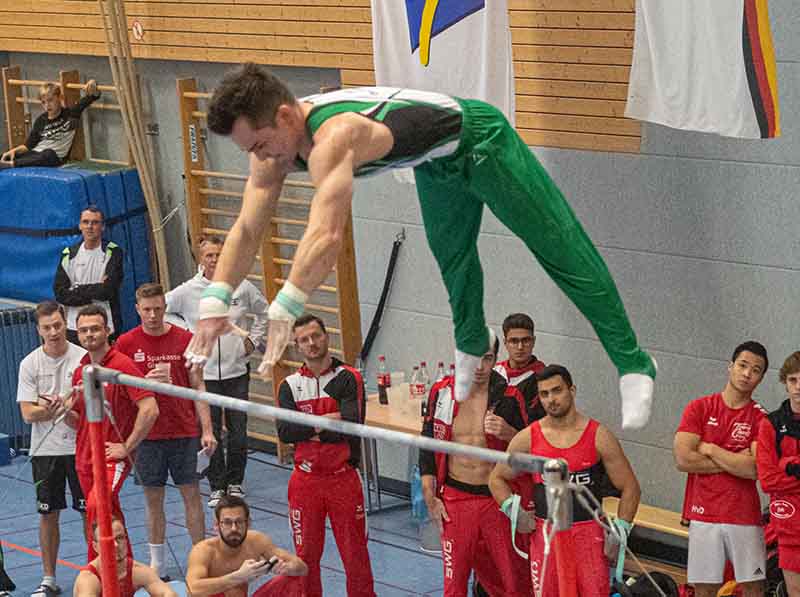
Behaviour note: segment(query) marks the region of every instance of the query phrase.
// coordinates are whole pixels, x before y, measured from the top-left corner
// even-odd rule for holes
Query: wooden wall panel
[[[633,44],[635,0],[508,0],[516,80],[518,129],[529,144],[585,149],[638,152],[640,143],[640,124],[623,117]],[[339,68],[343,86],[373,85],[370,0],[173,0],[167,1],[126,1],[129,23],[137,19],[145,29],[142,41],[131,40],[135,57],[236,63],[250,60],[270,65]],[[44,39],[49,53],[106,55],[105,44],[96,0],[20,0],[0,3],[0,50],[42,52]]]

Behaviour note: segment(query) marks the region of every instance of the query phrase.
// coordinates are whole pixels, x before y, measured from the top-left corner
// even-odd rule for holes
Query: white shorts
[[[734,568],[735,579],[738,583],[759,581],[766,579],[766,556],[763,527],[755,525],[742,525],[691,521],[689,529],[689,541],[687,575],[688,583],[722,584],[726,560],[730,560]]]

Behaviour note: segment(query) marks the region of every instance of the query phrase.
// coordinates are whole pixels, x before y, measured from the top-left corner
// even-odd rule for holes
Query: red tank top
[[[566,448],[558,448],[549,443],[542,432],[540,420],[531,424],[531,441],[530,450],[531,454],[548,458],[564,459],[568,465],[571,482],[587,487],[600,501],[608,492],[609,481],[603,464],[598,455],[596,447],[596,435],[599,424],[596,420],[590,419],[579,439],[573,446]],[[535,511],[536,517],[544,519],[548,517],[548,509],[544,482],[541,474],[533,474]],[[575,522],[589,520],[593,517],[573,498],[573,518]]]
[[[127,560],[125,577],[120,580],[120,597],[133,597],[135,590],[133,584],[132,574],[133,560],[129,557]],[[102,580],[99,572],[93,564],[87,564],[86,569],[96,576],[102,585]]]

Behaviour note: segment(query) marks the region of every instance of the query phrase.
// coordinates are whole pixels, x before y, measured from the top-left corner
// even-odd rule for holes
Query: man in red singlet
[[[586,487],[599,501],[608,494],[609,482],[620,494],[617,517],[613,522],[626,540],[639,503],[640,487],[632,469],[616,437],[603,425],[577,411],[575,404],[576,389],[568,369],[559,365],[550,365],[537,374],[539,397],[547,415],[515,435],[506,451],[527,453],[550,458],[561,458],[568,463],[571,483]],[[603,530],[573,497],[573,526],[569,533],[580,563],[577,569],[578,596],[583,597],[607,597],[609,593],[609,563],[604,553],[605,539]],[[532,531],[529,556],[534,590],[537,595],[560,595],[555,559],[551,551],[545,565],[545,521],[549,515],[543,479],[538,473],[533,476],[535,510],[534,515],[520,508],[517,519],[517,529],[523,532]],[[516,475],[509,466],[498,464],[490,476],[490,489],[502,511],[511,517],[513,503],[518,497],[513,494],[511,483]]]
[[[156,571],[148,566],[133,560],[128,554],[128,547],[127,534],[124,526],[118,518],[113,518],[112,523],[112,529],[115,545],[117,576],[120,588],[120,597],[132,597],[137,590],[143,588],[153,597],[178,597],[168,584],[160,580]],[[102,593],[101,568],[100,557],[96,557],[79,574],[74,585],[73,592],[73,597],[100,597]],[[93,526],[93,549],[99,553],[100,549],[98,538],[99,532],[96,522]]]

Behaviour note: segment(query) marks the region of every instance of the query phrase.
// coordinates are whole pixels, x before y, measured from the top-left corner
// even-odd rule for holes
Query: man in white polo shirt
[[[65,487],[69,484],[73,508],[85,516],[85,502],[75,468],[76,432],[64,422],[56,422],[63,411],[63,402],[71,393],[73,373],[86,351],[66,340],[66,319],[63,307],[53,301],[45,301],[36,306],[37,330],[44,344],[26,356],[20,364],[17,399],[24,420],[32,425],[31,456],[33,479],[36,489],[37,509],[40,515],[39,535],[42,554],[43,580],[32,597],[51,597],[61,592],[56,582],[56,563],[59,546],[59,513],[66,508]]]

